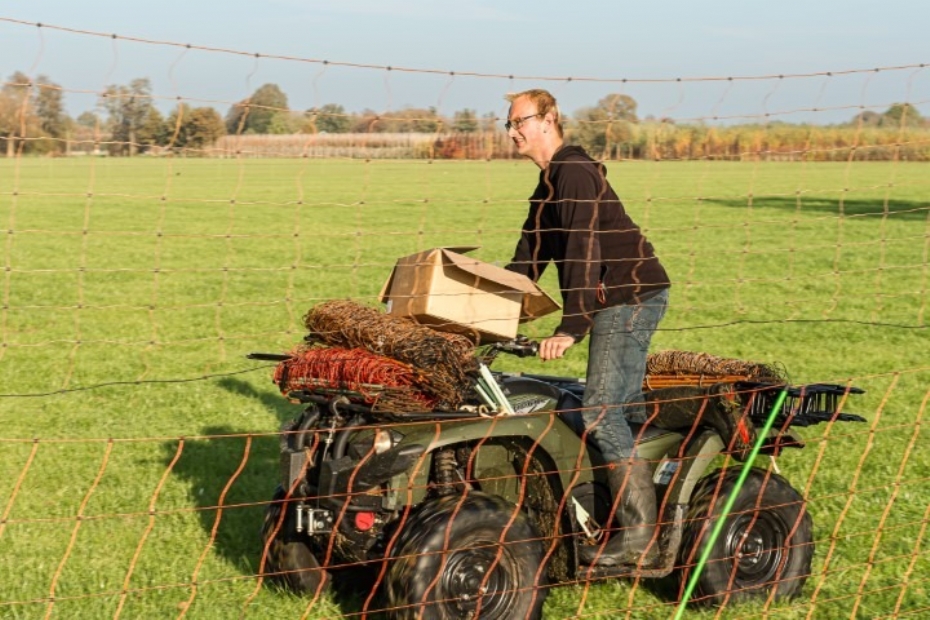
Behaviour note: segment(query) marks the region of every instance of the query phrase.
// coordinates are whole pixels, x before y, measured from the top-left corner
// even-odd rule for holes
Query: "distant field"
[[[356,610],[349,601],[306,601],[265,588],[255,591],[261,516],[277,481],[277,427],[296,413],[269,382],[270,368],[244,359],[248,351],[286,351],[303,337],[302,315],[318,301],[349,297],[372,305],[396,258],[435,246],[480,246],[472,255],[490,262],[509,260],[538,170],[528,162],[160,159],[45,159],[0,160],[0,383],[0,507],[0,570],[10,577],[0,584],[0,616],[14,618],[173,617],[205,618],[336,617]],[[930,246],[930,184],[926,163],[717,163],[613,162],[608,175],[636,220],[647,230],[674,282],[670,310],[653,343],[654,349],[684,349],[784,365],[794,382],[851,382],[869,391],[846,407],[869,418],[868,424],[803,429],[809,447],[780,459],[781,470],[809,498],[818,547],[814,574],[800,600],[768,609],[770,618],[874,617],[927,608],[925,533],[930,461],[921,424],[930,382],[930,336],[926,331]],[[555,588],[546,606],[547,616],[616,617],[634,605],[633,618],[668,618],[673,608],[658,593],[622,582]],[[586,350],[577,346],[564,362],[544,366],[547,374],[580,375]],[[555,316],[524,326],[527,336],[545,337],[555,325]],[[499,368],[541,370],[543,364],[501,359]],[[724,618],[758,617],[760,608],[728,608]],[[687,617],[714,618],[714,611],[693,611]],[[542,282],[556,295],[552,272]]]

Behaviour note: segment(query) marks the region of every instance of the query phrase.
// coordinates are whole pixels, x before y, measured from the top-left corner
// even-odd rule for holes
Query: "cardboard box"
[[[530,279],[522,275],[463,255],[475,247],[461,248],[436,248],[399,259],[381,292],[380,300],[388,304],[388,312],[393,315],[407,316],[440,330],[472,335],[481,343],[509,340],[516,337],[519,323],[540,317],[560,309],[560,305]]]

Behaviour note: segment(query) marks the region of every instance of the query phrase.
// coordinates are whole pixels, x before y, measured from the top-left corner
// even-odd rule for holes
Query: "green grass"
[[[261,516],[277,480],[277,427],[296,413],[269,381],[269,367],[244,360],[249,351],[286,351],[303,336],[302,315],[317,301],[349,297],[372,305],[396,258],[435,246],[481,246],[473,255],[489,262],[508,261],[537,172],[528,162],[26,159],[0,162],[0,394],[0,511],[0,568],[9,577],[0,586],[0,616],[77,618],[186,616],[190,618],[301,617],[310,602],[263,587],[255,592]],[[785,365],[793,382],[851,382],[869,391],[846,406],[870,422],[803,429],[809,447],[780,459],[781,470],[810,500],[817,544],[814,573],[801,599],[769,608],[769,618],[821,618],[890,616],[901,595],[901,610],[916,613],[926,605],[925,509],[930,462],[921,423],[930,375],[926,324],[930,251],[926,165],[900,163],[794,164],[636,162],[609,165],[610,177],[636,220],[647,229],[674,281],[671,307],[652,348],[691,350]],[[619,582],[553,588],[546,616],[668,618],[675,607],[659,590]],[[584,373],[585,347],[577,347],[559,364],[501,359],[499,367],[571,375]],[[324,599],[311,608],[307,617],[335,617],[358,609],[358,601]],[[524,326],[528,336],[543,337],[555,327],[555,316]],[[723,617],[758,617],[761,606],[729,607]],[[214,507],[228,484],[220,520]],[[542,284],[555,294],[553,273],[547,273]],[[689,617],[715,617],[715,611],[689,611]],[[914,561],[910,582],[899,577]]]

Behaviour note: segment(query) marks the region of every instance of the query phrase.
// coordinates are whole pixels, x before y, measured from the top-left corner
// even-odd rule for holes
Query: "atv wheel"
[[[497,496],[470,491],[465,498],[453,495],[429,502],[409,517],[391,555],[391,564],[385,585],[390,614],[396,618],[414,617],[428,619],[467,618],[502,619],[538,617],[547,593],[545,571],[540,569],[544,553],[540,538],[530,521],[512,504]]]
[[[270,580],[298,594],[317,594],[329,586],[329,574],[321,568],[310,548],[304,541],[296,538],[292,532],[291,515],[287,515],[281,520],[282,509],[288,504],[280,503],[285,497],[285,491],[279,486],[274,495],[274,503],[270,504],[266,510],[262,531],[263,549],[267,548],[265,560],[265,573]]]
[[[801,495],[781,476],[754,468],[749,474],[712,549],[694,590],[692,601],[707,605],[721,604],[769,597],[792,598],[799,595],[810,572],[814,546],[812,535],[812,521]],[[716,474],[704,478],[696,487],[688,514],[680,554],[682,587],[688,581],[691,571],[698,561],[722,512],[727,499],[735,490],[740,471],[731,469],[721,476]]]

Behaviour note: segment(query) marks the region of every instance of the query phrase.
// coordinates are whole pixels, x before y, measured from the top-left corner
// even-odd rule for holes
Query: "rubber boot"
[[[603,567],[628,566],[642,568],[652,568],[658,561],[657,513],[655,489],[650,468],[647,461],[632,458],[613,462],[607,472],[609,486],[615,502],[619,494],[620,500],[614,516],[621,528],[612,534],[606,545],[579,546],[579,559],[582,564]]]

